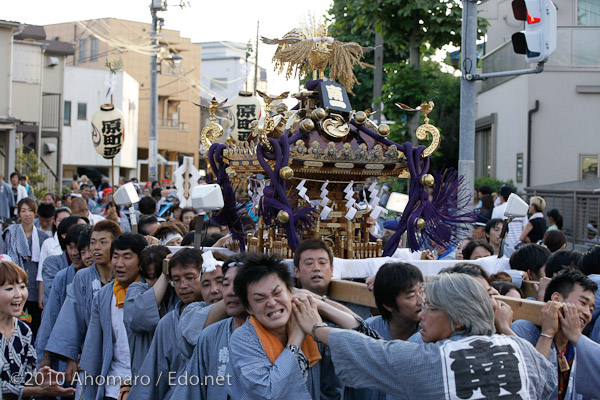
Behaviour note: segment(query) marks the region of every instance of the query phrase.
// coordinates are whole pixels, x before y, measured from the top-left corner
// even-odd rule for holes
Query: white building
[[[226,98],[231,99],[241,91],[253,91],[254,85],[255,63],[246,57],[247,45],[242,43],[232,42],[208,42],[200,43],[202,47],[201,84],[203,93],[203,97],[215,97],[221,101]],[[257,73],[257,89],[266,93],[267,85],[267,74],[265,69],[259,66]],[[254,53],[249,57],[254,59]]]
[[[521,192],[525,187],[580,180],[587,177],[598,177],[598,163],[600,156],[600,44],[600,0],[554,0],[558,10],[558,48],[546,64],[544,73],[491,79],[482,82],[477,99],[477,113],[475,155],[475,176],[489,176],[504,180],[512,179]],[[479,15],[489,21],[485,55],[482,61],[483,73],[534,67],[525,63],[524,56],[513,53],[511,34],[524,29],[523,22],[514,19],[510,0],[483,0],[479,6]]]
[[[12,112],[12,96],[13,46],[13,33],[19,29],[19,23],[0,20],[0,52],[5,55],[0,61],[0,166],[0,172],[5,176],[7,181],[10,174],[15,169],[16,133],[16,126],[18,121],[14,116]]]
[[[63,153],[63,173],[67,181],[76,173],[86,173],[86,169],[94,171],[109,177],[113,183],[111,168],[111,160],[103,158],[93,147],[91,121],[93,114],[100,109],[101,104],[110,103],[110,98],[106,97],[107,91],[108,70],[95,69],[80,67],[67,66],[65,70],[64,108],[62,143]],[[125,136],[123,146],[119,154],[114,159],[115,177],[123,176],[129,178],[137,176],[138,111],[139,107],[139,83],[125,72],[119,71],[116,75],[116,82],[113,97],[113,105],[122,111],[125,119]]]

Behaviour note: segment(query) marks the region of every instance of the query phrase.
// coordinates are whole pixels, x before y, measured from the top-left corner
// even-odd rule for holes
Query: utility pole
[[[159,19],[157,15],[157,11],[163,11],[166,9],[163,5],[162,0],[152,0],[150,7],[152,18],[152,32],[151,30],[153,55],[151,56],[150,69],[150,111],[149,134],[148,161],[148,181],[158,181],[158,93],[157,86],[158,64],[157,47],[158,49],[158,27]]]
[[[382,120],[382,88],[383,44],[383,38],[376,32],[375,47],[375,65],[373,85],[373,97],[375,101],[373,105],[373,110],[376,114],[375,115],[375,119],[379,125]]]
[[[472,80],[468,80],[467,76],[475,74],[477,66],[476,46],[477,32],[477,0],[463,0],[462,29],[461,58],[461,69],[462,73],[460,99],[459,152],[458,173],[464,176],[468,189],[473,189],[475,176],[474,165],[475,167],[474,157],[476,101],[476,82]]]
[[[254,80],[253,95],[256,96],[257,94],[257,86],[258,66],[258,57],[259,37],[259,21],[257,21],[257,25],[256,44],[255,59]]]
[[[376,32],[375,40],[374,59],[375,70],[374,68],[373,87],[373,110],[377,124],[380,124],[382,120],[382,111],[383,106],[382,99],[382,83],[383,61],[383,38]],[[380,4],[382,0],[378,0],[377,3]]]

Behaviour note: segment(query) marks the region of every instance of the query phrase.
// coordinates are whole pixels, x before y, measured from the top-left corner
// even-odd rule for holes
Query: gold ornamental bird
[[[342,84],[350,94],[353,85],[358,83],[353,71],[353,65],[371,66],[361,61],[364,52],[373,49],[360,46],[354,42],[342,42],[331,37],[327,36],[327,27],[323,24],[317,25],[313,18],[307,27],[294,29],[286,34],[280,39],[272,39],[260,37],[264,44],[278,44],[277,49],[273,57],[276,67],[281,72],[286,71],[286,78],[290,78],[292,75],[302,77],[312,72],[314,79],[324,78],[324,69],[330,64],[330,78]]]

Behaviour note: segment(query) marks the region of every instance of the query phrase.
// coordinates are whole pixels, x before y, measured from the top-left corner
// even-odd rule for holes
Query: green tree
[[[445,167],[456,167],[458,162],[458,148],[460,101],[460,78],[440,71],[437,63],[429,60],[421,62],[421,69],[414,69],[406,64],[386,64],[385,69],[387,77],[383,90],[387,95],[384,99],[386,117],[397,122],[391,128],[390,139],[400,143],[412,140],[410,135],[414,136],[414,130],[409,131],[407,126],[408,118],[414,117],[418,123],[423,123],[423,116],[419,113],[410,113],[395,107],[395,102],[401,102],[414,107],[427,100],[434,100],[435,106],[433,112],[429,115],[430,123],[434,125],[441,131],[441,143],[439,148],[432,156],[432,169],[441,169]]]
[[[374,46],[376,31],[384,39],[384,73],[383,100],[386,118],[396,121],[391,130],[391,138],[402,143],[413,138],[421,116],[417,113],[407,113],[397,108],[394,103],[401,102],[413,107],[427,100],[433,100],[436,106],[430,116],[431,122],[440,129],[442,136],[441,145],[432,160],[434,168],[457,166],[460,79],[440,71],[441,66],[430,59],[436,50],[447,44],[460,45],[462,8],[460,0],[335,0],[330,10],[332,24],[330,28],[331,35],[343,41],[355,41],[364,46]],[[373,70],[355,67],[355,72],[361,85],[353,89],[356,94],[350,98],[355,110],[369,108],[373,100]],[[365,53],[365,62],[373,63],[374,53]],[[485,28],[485,21],[480,19],[480,27]]]
[[[44,197],[48,189],[44,184],[45,178],[41,172],[43,168],[43,164],[42,164],[33,150],[29,149],[29,151],[25,150],[22,145],[17,151],[16,156],[15,168],[19,174],[28,176],[29,182],[33,189],[35,198],[39,199]]]

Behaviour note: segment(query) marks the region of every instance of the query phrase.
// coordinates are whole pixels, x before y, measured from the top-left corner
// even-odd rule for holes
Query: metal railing
[[[600,194],[579,193],[575,191],[569,192],[548,191],[540,190],[527,191],[529,196],[540,196],[544,198],[546,202],[546,212],[554,208],[558,209],[563,217],[563,226],[562,230],[565,234],[569,243],[578,246],[588,247],[593,245],[600,244],[599,237],[597,234],[597,230],[600,225]]]
[[[170,118],[159,118],[158,123],[158,127],[161,128],[172,129],[176,129],[180,131],[188,131],[187,122],[183,122],[178,119]]]
[[[51,130],[58,131],[60,127],[61,96],[60,94],[52,93],[43,93],[42,98],[42,122],[41,127],[45,130]]]
[[[46,162],[43,158],[39,157],[39,159],[42,164],[41,168],[40,168],[39,172],[44,178],[43,185],[47,188],[48,192],[57,193],[56,189],[57,189],[59,184],[57,175],[52,169]]]
[[[4,151],[0,150],[0,173],[4,173],[3,174],[5,177],[8,176],[6,169],[5,171],[6,163],[6,153],[5,155]]]

